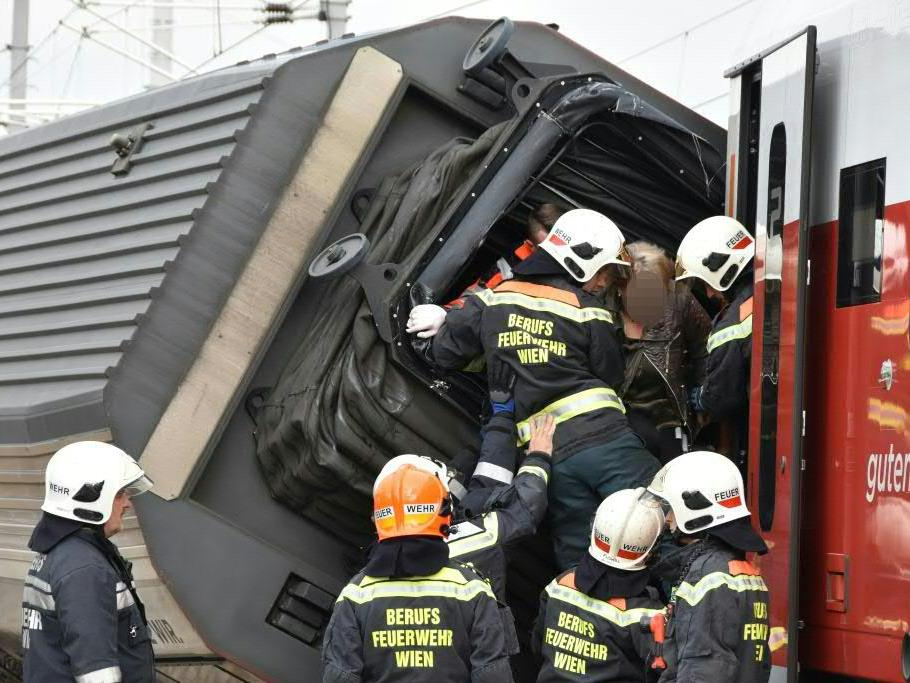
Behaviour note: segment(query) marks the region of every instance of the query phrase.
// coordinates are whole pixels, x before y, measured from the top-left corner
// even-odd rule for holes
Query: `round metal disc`
[[[308,273],[311,278],[336,277],[346,274],[363,261],[369,250],[370,243],[367,237],[360,233],[354,233],[338,240],[319,253],[309,266]]]
[[[515,29],[514,24],[508,17],[502,17],[491,24],[485,29],[466,53],[463,63],[463,71],[469,75],[476,75],[495,62],[505,51],[508,43]]]

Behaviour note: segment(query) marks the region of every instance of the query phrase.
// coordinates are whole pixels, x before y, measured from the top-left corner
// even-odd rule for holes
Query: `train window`
[[[885,176],[886,159],[881,159],[841,170],[839,208],[837,288],[837,306],[841,307],[880,301],[881,295],[884,221]]]
[[[777,447],[778,393],[782,272],[786,166],[786,131],[783,123],[779,123],[773,128],[770,140],[767,192],[766,234],[764,260],[764,302],[762,339],[759,462],[759,484],[758,488],[759,520],[762,529],[769,532],[774,520]]]

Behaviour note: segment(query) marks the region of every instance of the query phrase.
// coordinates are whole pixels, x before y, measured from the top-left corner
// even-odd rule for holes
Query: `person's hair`
[[[629,254],[633,272],[649,271],[659,274],[664,281],[665,286],[669,289],[674,280],[675,274],[675,267],[673,262],[662,248],[652,243],[644,241],[637,241],[625,245]]]
[[[531,211],[528,217],[528,231],[531,232],[542,229],[548,231],[552,228],[555,223],[567,210],[552,203],[543,203]]]

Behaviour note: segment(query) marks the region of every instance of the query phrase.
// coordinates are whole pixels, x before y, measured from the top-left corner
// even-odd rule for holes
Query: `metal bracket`
[[[142,123],[131,129],[127,134],[115,133],[111,138],[109,144],[114,150],[117,156],[111,169],[112,174],[119,177],[127,174],[131,167],[131,159],[142,147],[144,137],[147,131],[155,126],[151,123]]]
[[[364,292],[380,337],[387,343],[394,341],[390,316],[385,301],[399,273],[399,265],[394,263],[372,264],[366,263],[365,259],[370,247],[369,239],[361,233],[354,233],[338,240],[322,251],[311,263],[308,270],[309,276],[315,279],[348,275],[359,283]]]
[[[508,44],[515,30],[514,22],[503,16],[486,27],[468,50],[462,64],[464,79],[458,86],[458,91],[491,110],[500,110],[510,103],[520,110],[525,102],[533,102],[531,95],[542,86],[534,86],[540,78],[557,74],[574,73],[576,69],[566,65],[532,63],[519,59],[509,51]]]

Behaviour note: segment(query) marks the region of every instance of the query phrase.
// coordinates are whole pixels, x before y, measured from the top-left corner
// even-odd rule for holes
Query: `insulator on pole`
[[[294,21],[293,10],[290,3],[284,2],[270,2],[264,4],[262,10],[265,15],[264,22],[266,25],[280,23],[290,23]]]

